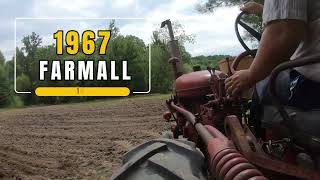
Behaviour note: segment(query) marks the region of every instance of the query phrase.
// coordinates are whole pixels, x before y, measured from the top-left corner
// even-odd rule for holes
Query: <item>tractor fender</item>
[[[152,140],[137,146],[130,151],[125,154],[123,160],[123,166],[116,172],[112,175],[111,180],[128,180],[126,179],[134,180],[168,180],[166,179],[174,180],[178,179],[179,180],[185,179],[192,180],[202,180],[207,179],[207,168],[206,168],[204,155],[193,145],[190,143],[186,143],[182,141],[170,139],[155,139],[157,140]]]

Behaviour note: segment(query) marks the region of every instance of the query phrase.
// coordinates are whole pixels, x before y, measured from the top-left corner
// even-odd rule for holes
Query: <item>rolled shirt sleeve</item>
[[[277,20],[283,20],[288,19],[299,20],[303,21],[307,23],[308,17],[307,11],[308,5],[308,0],[265,0],[263,14],[263,25],[266,25],[271,22]]]

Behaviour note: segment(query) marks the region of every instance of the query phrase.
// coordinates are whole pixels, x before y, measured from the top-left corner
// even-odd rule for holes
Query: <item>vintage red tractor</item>
[[[256,51],[248,48],[239,35],[238,24],[260,41],[261,35],[241,21],[242,13],[238,16],[235,25],[236,33],[240,42],[246,50],[234,60],[227,74],[211,68],[202,71],[196,68],[194,72],[183,74],[182,62],[177,43],[172,32],[171,22],[167,20],[161,24],[168,27],[171,40],[170,45],[172,57],[169,61],[172,65],[174,71],[175,81],[172,98],[166,101],[169,112],[164,113],[164,118],[175,123],[170,132],[165,133],[165,138],[150,141],[139,146],[130,151],[124,156],[123,167],[113,175],[111,179],[224,179],[228,180],[261,179],[307,179],[320,180],[320,174],[320,110],[304,110],[284,106],[278,101],[275,89],[275,80],[280,72],[287,69],[320,62],[320,54],[301,59],[286,62],[275,68],[271,75],[269,88],[274,104],[270,106],[264,106],[262,117],[257,117],[249,108],[256,105],[249,99],[230,96],[225,91],[224,81],[234,71],[241,60],[247,56],[254,56]]]

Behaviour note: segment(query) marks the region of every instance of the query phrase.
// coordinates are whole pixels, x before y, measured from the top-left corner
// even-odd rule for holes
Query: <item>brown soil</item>
[[[131,148],[142,142],[159,137],[161,132],[168,129],[168,125],[161,117],[162,112],[166,109],[164,103],[165,96],[159,97],[144,97],[115,100],[101,102],[50,106],[10,110],[0,112],[0,178],[11,179],[108,179],[114,170],[121,166],[121,157]]]

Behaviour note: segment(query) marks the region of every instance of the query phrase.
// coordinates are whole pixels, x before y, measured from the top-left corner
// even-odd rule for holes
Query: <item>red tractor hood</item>
[[[210,93],[211,92],[209,84],[209,81],[211,76],[209,72],[210,71],[204,70],[202,71],[198,71],[186,74],[183,75],[176,79],[175,88],[176,93],[178,97],[192,98],[206,95]]]

